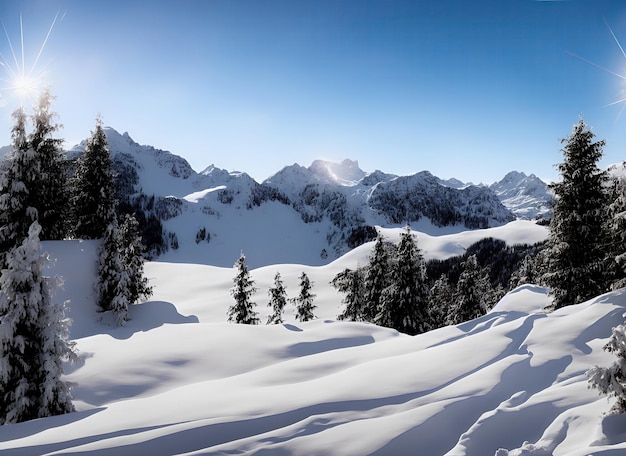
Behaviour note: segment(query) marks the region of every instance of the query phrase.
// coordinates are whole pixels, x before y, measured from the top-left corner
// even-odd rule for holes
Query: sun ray
[[[601,66],[595,63],[569,51],[565,51],[568,52],[566,53],[582,61],[599,69],[617,77],[623,80],[626,80],[626,76],[620,74],[608,69]]]
[[[30,71],[28,76],[30,77],[32,74],[46,45],[54,27],[60,12],[58,10],[54,18],[46,36],[41,46],[33,64]]]

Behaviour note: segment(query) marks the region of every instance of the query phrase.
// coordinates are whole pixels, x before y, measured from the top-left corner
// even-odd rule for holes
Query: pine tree
[[[423,257],[409,226],[407,226],[400,239],[397,249],[397,259],[392,265],[391,275],[392,283],[383,292],[381,309],[376,319],[377,324],[395,329],[401,332],[413,335],[425,332],[430,329],[428,325],[428,299],[426,283],[426,272]]]
[[[547,246],[548,270],[544,278],[550,289],[550,294],[553,298],[552,307],[557,308],[582,302],[605,291],[607,286],[603,271],[604,254],[603,249],[606,239],[603,221],[606,214],[606,197],[604,189],[606,174],[599,169],[597,164],[602,156],[604,141],[593,142],[595,136],[581,119],[574,127],[571,135],[561,141],[565,143],[563,150],[564,162],[558,165],[562,181],[549,185],[555,194],[555,202]]]
[[[448,325],[447,318],[448,310],[451,306],[453,301],[453,295],[454,291],[449,282],[448,278],[444,273],[434,283],[429,292],[428,301],[429,324],[432,329],[439,328]]]
[[[315,318],[314,311],[316,307],[313,303],[316,295],[311,293],[312,285],[306,273],[303,271],[299,278],[300,280],[300,292],[297,297],[293,298],[293,302],[296,307],[296,317],[299,321],[304,322],[309,321]]]
[[[88,141],[84,151],[78,162],[76,176],[73,182],[75,196],[73,204],[76,221],[75,235],[79,238],[86,239],[98,239],[103,237],[107,228],[111,222],[115,213],[115,190],[112,172],[112,163],[105,133],[100,118],[97,118],[96,127]]]
[[[65,153],[62,148],[63,140],[58,138],[53,138],[52,134],[59,130],[61,126],[53,121],[56,114],[50,110],[51,102],[54,98],[47,89],[41,94],[32,117],[34,130],[29,136],[28,141],[35,155],[40,172],[38,182],[34,185],[28,187],[38,212],[38,221],[42,228],[41,236],[42,240],[55,239],[64,239],[68,231],[69,203],[69,195]]]
[[[535,266],[535,260],[531,255],[526,255],[522,261],[519,267],[511,276],[509,283],[509,288],[513,289],[525,284],[533,284],[537,283],[538,279],[536,275]]]
[[[448,320],[449,324],[459,324],[480,317],[486,313],[488,306],[486,298],[489,293],[490,286],[487,277],[481,275],[481,271],[478,265],[477,259],[475,255],[470,255],[462,265],[462,272],[459,277],[456,288],[456,292],[453,297],[453,306],[449,309]]]
[[[20,245],[28,235],[28,231],[33,221],[37,220],[37,211],[32,193],[29,191],[39,179],[39,164],[36,160],[35,154],[28,142],[26,131],[26,116],[22,108],[12,113],[16,123],[12,129],[12,152],[5,157],[0,176],[0,252],[3,268],[6,267],[4,257],[9,250]]]
[[[112,311],[118,326],[123,326],[129,318],[128,307],[131,303],[129,298],[130,294],[131,281],[127,266],[124,261],[120,230],[117,219],[114,217],[112,222],[108,224],[100,249],[98,267],[98,281],[97,286],[98,304],[103,311]]]
[[[270,299],[268,306],[272,307],[272,313],[268,316],[267,324],[283,324],[283,314],[287,301],[286,289],[282,281],[281,275],[278,271],[274,278],[274,286],[269,288],[268,293]]]
[[[608,212],[606,219],[607,242],[605,264],[605,274],[610,280],[612,289],[617,289],[626,286],[626,180],[623,178],[615,178],[610,187],[610,194]]]
[[[626,325],[620,325],[612,329],[612,335],[604,349],[615,354],[617,358],[613,364],[607,368],[596,366],[587,371],[587,375],[590,387],[598,389],[600,393],[616,399],[616,401],[610,410],[609,414],[620,414],[626,412]]]
[[[365,321],[364,295],[365,293],[363,271],[358,267],[354,270],[346,269],[335,276],[331,283],[332,286],[345,295],[341,302],[345,305],[344,311],[338,316],[338,320]]]
[[[237,273],[233,280],[234,285],[231,290],[231,294],[235,300],[235,304],[229,307],[228,312],[228,321],[241,324],[246,324],[255,325],[260,322],[258,314],[253,308],[257,305],[249,299],[257,290],[254,286],[254,281],[250,279],[249,272],[246,263],[245,255],[242,253],[240,257],[237,261],[234,266],[237,270]]]
[[[6,256],[7,265],[0,276],[0,424],[14,423],[73,411],[69,384],[61,380],[62,362],[75,359],[73,343],[69,342],[69,320],[65,318],[65,304],[52,304],[51,295],[58,283],[43,277],[44,258],[40,253],[40,226],[36,221],[31,224],[27,238],[18,246],[11,249]]]
[[[122,250],[122,261],[129,278],[128,294],[127,298],[130,305],[137,302],[141,299],[145,299],[152,295],[152,288],[148,285],[148,280],[144,275],[144,262],[143,253],[144,249],[138,229],[139,225],[134,215],[126,214],[123,219],[119,234],[120,236],[120,246]]]
[[[365,271],[364,284],[364,291],[363,320],[373,322],[381,309],[382,303],[382,292],[390,285],[390,268],[388,250],[383,237],[379,231],[369,263]]]

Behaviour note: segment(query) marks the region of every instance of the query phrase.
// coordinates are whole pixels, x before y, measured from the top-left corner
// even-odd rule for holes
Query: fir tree
[[[279,272],[277,272],[274,278],[274,286],[268,289],[268,293],[270,300],[268,306],[272,307],[272,313],[268,316],[267,324],[283,324],[283,314],[287,301],[286,290]]]
[[[134,215],[126,214],[123,219],[119,234],[120,238],[120,247],[122,250],[122,261],[129,278],[128,295],[127,297],[129,304],[134,304],[141,299],[147,299],[152,293],[152,288],[148,285],[148,280],[144,275],[144,262],[143,253],[144,249],[138,229],[138,223]]]
[[[612,289],[617,289],[626,286],[626,182],[623,177],[618,179],[614,179],[611,188],[610,203],[608,207],[608,214],[606,218],[607,246],[606,245],[605,274],[610,280]]]
[[[345,295],[341,302],[345,305],[344,311],[338,316],[338,320],[365,321],[364,294],[364,279],[362,270],[358,267],[354,270],[346,269],[335,276],[331,283],[332,286]]]
[[[0,176],[0,252],[4,266],[1,268],[7,267],[4,263],[4,257],[9,250],[20,245],[28,235],[28,231],[33,221],[37,220],[37,211],[33,197],[29,190],[34,187],[39,178],[39,164],[36,160],[35,154],[28,142],[26,131],[26,116],[22,108],[12,113],[16,123],[12,129],[12,152],[5,157]]]
[[[612,335],[604,349],[615,354],[617,358],[613,364],[608,368],[596,366],[587,371],[587,375],[590,387],[598,389],[600,393],[616,399],[616,401],[610,410],[609,414],[620,414],[626,411],[626,325],[620,325],[612,329]]]
[[[256,304],[250,300],[251,296],[258,290],[254,287],[254,281],[250,279],[249,272],[246,264],[245,257],[242,252],[240,257],[237,261],[234,266],[237,270],[237,273],[233,280],[234,285],[230,292],[236,302],[228,308],[228,321],[241,324],[248,324],[255,325],[259,323],[258,313],[254,309]]]
[[[606,195],[603,187],[606,179],[606,173],[599,170],[597,164],[602,156],[604,141],[594,142],[594,135],[581,119],[574,127],[571,135],[561,141],[566,144],[563,149],[564,162],[558,165],[562,181],[549,185],[555,194],[555,202],[547,246],[548,271],[544,278],[550,289],[550,294],[553,298],[552,307],[557,308],[582,302],[605,291],[607,286],[603,271],[603,263],[604,257],[603,246],[606,240],[603,222],[606,212]]]
[[[296,307],[296,317],[299,321],[304,322],[309,321],[315,318],[314,311],[316,307],[313,303],[316,295],[311,293],[312,285],[306,273],[303,271],[299,278],[300,280],[300,292],[297,297],[293,298],[293,302]]]
[[[0,277],[0,424],[14,423],[37,418],[66,413],[73,411],[69,384],[61,380],[62,362],[74,359],[73,343],[69,342],[69,320],[65,318],[65,304],[52,304],[50,295],[59,284],[43,276],[44,257],[40,254],[39,235],[42,229],[36,221],[31,224],[27,238],[18,246],[11,249],[6,256],[7,265]]]
[[[457,282],[456,291],[453,297],[453,305],[449,308],[448,320],[449,324],[459,324],[479,317],[483,315],[487,312],[488,306],[486,298],[489,293],[490,284],[487,277],[481,275],[481,271],[478,265],[477,260],[475,255],[470,255],[462,265],[462,271]]]
[[[383,291],[381,308],[376,320],[377,324],[395,329],[401,332],[413,335],[424,332],[428,330],[428,300],[426,282],[426,272],[423,257],[409,226],[407,226],[400,239],[397,249],[397,257],[391,268],[392,283]]]
[[[381,233],[379,231],[369,263],[365,271],[364,284],[364,291],[363,320],[373,322],[381,309],[382,301],[382,292],[389,286],[390,280],[389,273],[390,271],[388,249]]]
[[[442,274],[434,283],[429,292],[428,301],[428,310],[430,327],[433,329],[439,328],[447,325],[447,318],[448,310],[451,306],[453,301],[453,293],[454,291],[449,282],[447,275]]]
[[[115,214],[115,190],[112,172],[112,163],[107,141],[100,118],[97,118],[96,127],[88,141],[84,151],[78,161],[76,175],[73,183],[74,189],[74,211],[76,219],[75,235],[79,238],[86,239],[98,239],[103,237]]]
[[[32,119],[34,130],[29,136],[28,141],[35,155],[39,170],[38,182],[34,185],[28,187],[38,213],[38,221],[42,228],[41,235],[42,240],[55,239],[64,239],[68,231],[69,203],[69,195],[65,153],[62,148],[63,140],[51,136],[62,127],[52,121],[57,114],[50,110],[51,102],[54,98],[48,90],[44,90],[39,99]]]
[[[535,259],[530,255],[526,255],[522,261],[519,267],[511,276],[509,283],[509,288],[513,289],[525,284],[533,284],[537,283],[538,279],[536,275]]]
[[[130,277],[127,266],[124,261],[120,230],[117,219],[114,217],[112,222],[108,224],[100,249],[98,267],[98,281],[97,286],[98,304],[103,311],[112,311],[118,326],[123,326],[129,318],[128,309],[130,303]]]

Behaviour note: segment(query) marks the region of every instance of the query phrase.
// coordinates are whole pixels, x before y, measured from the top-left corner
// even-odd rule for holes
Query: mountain
[[[334,321],[342,309],[341,296],[327,284],[338,272],[364,263],[373,243],[363,244],[330,264],[314,267],[295,264],[273,265],[249,271],[259,290],[253,297],[262,322],[269,314],[266,291],[279,271],[291,297],[298,293],[298,277],[304,270],[313,282],[317,320],[298,323],[291,308],[285,312],[285,324],[251,326],[226,323],[226,312],[233,299],[230,293],[234,269],[187,263],[147,262],[146,273],[155,289],[151,301],[131,306],[131,320],[122,329],[114,326],[109,314],[96,311],[93,285],[96,277],[97,241],[52,241],[43,244],[56,260],[47,273],[66,279],[55,299],[69,301],[70,332],[78,350],[78,361],[65,367],[66,379],[76,383],[73,394],[75,413],[1,426],[0,454],[30,456],[46,454],[185,455],[233,454],[264,455],[330,454],[340,456],[358,455],[577,456],[587,455],[612,456],[626,452],[626,416],[603,416],[612,404],[587,386],[586,370],[595,365],[610,366],[616,356],[603,350],[613,326],[623,323],[626,295],[620,290],[550,313],[543,311],[549,300],[545,289],[531,284],[515,289],[484,317],[412,337],[372,324]],[[443,258],[452,250],[467,247],[478,231],[435,237],[416,232],[429,257]],[[546,233],[546,229],[530,221],[519,221],[482,231],[481,236],[500,237],[513,244],[533,231]],[[385,229],[385,235],[394,243],[403,229]]]
[[[129,135],[107,127],[105,131],[112,154],[120,200],[127,211],[137,212],[154,257],[159,255],[166,261],[190,261],[223,266],[231,266],[243,250],[253,266],[289,262],[319,265],[328,263],[354,247],[376,237],[375,226],[394,227],[408,223],[433,233],[449,232],[503,225],[515,219],[515,215],[505,207],[490,188],[469,184],[456,186],[446,185],[427,171],[408,176],[398,176],[378,171],[368,173],[360,169],[358,162],[347,159],[339,163],[316,160],[307,168],[296,164],[287,166],[260,184],[244,172],[229,172],[212,165],[199,173],[195,172],[186,160],[169,152],[136,143]],[[75,157],[84,149],[85,141],[69,150],[68,156]]]
[[[489,186],[489,187],[498,197],[503,204],[507,208],[518,217],[529,220],[548,219],[551,217],[551,202],[553,197],[548,188],[547,184],[533,174],[527,176],[524,172],[511,171],[503,179]]]

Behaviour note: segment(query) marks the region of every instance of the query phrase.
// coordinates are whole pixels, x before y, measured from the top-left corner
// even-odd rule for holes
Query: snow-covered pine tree
[[[391,275],[392,283],[383,291],[381,309],[375,320],[377,324],[395,329],[401,332],[413,335],[425,332],[430,329],[428,325],[428,292],[426,284],[426,271],[423,256],[408,224],[401,236],[397,249],[396,260],[392,265]]]
[[[27,238],[18,246],[11,248],[6,256],[6,267],[0,276],[0,424],[15,423],[32,419],[71,412],[74,408],[71,401],[70,384],[62,380],[62,362],[75,359],[74,344],[69,341],[69,321],[65,316],[65,304],[52,304],[51,295],[58,283],[43,276],[44,257],[40,253],[40,225],[35,221],[31,225]]]
[[[370,259],[369,264],[366,268],[364,278],[364,293],[363,320],[373,322],[380,311],[382,301],[381,299],[383,291],[390,285],[390,267],[388,249],[382,234],[378,232],[372,255]]]
[[[39,165],[34,152],[28,142],[26,131],[26,115],[21,108],[12,113],[16,123],[12,129],[12,151],[5,157],[0,175],[0,260],[5,268],[4,257],[9,250],[21,244],[28,235],[29,226],[37,219],[37,212],[33,196],[29,191],[39,179]]]
[[[526,255],[522,261],[518,269],[513,272],[509,281],[509,289],[513,289],[525,284],[534,284],[538,283],[538,277],[536,276],[535,265],[535,260],[531,255]]]
[[[345,295],[341,301],[345,306],[343,312],[337,318],[338,320],[365,321],[364,296],[365,292],[364,283],[364,275],[362,269],[357,267],[355,270],[347,269],[337,274],[331,282],[332,286]]]
[[[251,301],[251,297],[257,290],[254,286],[254,282],[250,277],[246,262],[245,256],[243,252],[233,267],[237,268],[237,273],[233,280],[234,285],[230,292],[236,302],[228,308],[228,321],[240,324],[247,324],[254,325],[259,324],[260,320],[257,313],[253,308],[257,305]]]
[[[123,326],[129,318],[128,311],[130,291],[130,278],[127,267],[124,262],[124,255],[121,243],[121,235],[117,219],[115,216],[112,221],[108,224],[99,252],[97,293],[98,299],[98,304],[103,311],[112,311],[118,326]]]
[[[481,271],[478,265],[477,259],[475,255],[471,255],[461,264],[462,270],[456,286],[456,291],[453,296],[453,305],[449,308],[448,319],[449,324],[459,324],[479,317],[483,315],[487,312],[487,303],[486,298],[489,294],[490,285],[487,277],[481,275]]]
[[[120,237],[120,246],[122,250],[122,260],[129,279],[128,294],[127,298],[129,304],[133,304],[137,302],[141,299],[146,299],[152,295],[152,289],[149,285],[148,280],[144,275],[144,260],[143,253],[144,249],[139,232],[139,225],[134,215],[126,214],[123,218],[119,233]]]
[[[626,412],[626,325],[620,325],[612,329],[612,335],[604,349],[615,354],[617,358],[613,364],[607,368],[596,366],[587,371],[587,375],[590,387],[598,389],[600,393],[616,399],[616,401],[609,411],[610,414],[620,414]]]
[[[448,324],[447,319],[448,309],[452,306],[454,289],[453,289],[449,282],[448,275],[442,274],[434,283],[429,292],[428,301],[429,324],[432,329],[440,328]]]
[[[300,292],[297,297],[293,298],[293,302],[296,307],[296,317],[299,321],[304,322],[309,321],[315,318],[314,311],[316,307],[313,303],[316,295],[311,293],[312,283],[304,271],[299,277],[300,281]]]
[[[269,288],[268,293],[270,300],[267,306],[272,307],[272,312],[268,317],[267,324],[283,324],[283,314],[287,301],[286,289],[283,283],[280,273],[276,272],[274,279],[274,286]]]
[[[594,135],[581,118],[574,127],[570,136],[562,141],[565,145],[562,151],[564,155],[564,162],[558,165],[562,181],[549,185],[555,194],[555,200],[547,245],[548,270],[543,279],[550,288],[549,292],[553,299],[551,307],[556,309],[568,305],[576,304],[604,292],[608,287],[603,273],[604,247],[606,240],[604,225],[607,204],[604,186],[607,174],[598,168],[597,164],[602,156],[604,141],[594,141]]]
[[[38,162],[40,171],[38,183],[28,187],[38,212],[38,221],[42,228],[41,235],[41,240],[58,239],[64,239],[69,229],[69,193],[65,154],[62,147],[63,141],[62,139],[52,137],[53,133],[59,130],[61,126],[54,122],[55,113],[50,110],[51,103],[54,98],[47,89],[42,92],[35,107],[32,119],[34,130],[29,136],[28,141],[35,154],[35,158]]]
[[[84,151],[78,161],[76,175],[73,181],[74,195],[73,205],[76,221],[75,236],[84,239],[98,239],[103,237],[115,213],[115,190],[112,172],[112,163],[105,133],[99,117],[96,122],[96,127],[88,141]]]
[[[610,279],[612,289],[617,289],[626,286],[626,180],[622,177],[618,178],[614,178],[610,187],[610,194],[608,210],[608,214],[606,218],[606,224],[607,240],[605,266],[605,273]]]

